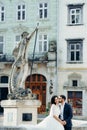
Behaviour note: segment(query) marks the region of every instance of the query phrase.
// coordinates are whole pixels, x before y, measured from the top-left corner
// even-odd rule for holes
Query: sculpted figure
[[[24,85],[25,79],[28,74],[28,59],[27,52],[27,48],[29,44],[29,42],[36,31],[38,31],[37,27],[30,35],[28,32],[23,32],[21,36],[22,39],[18,45],[18,47],[16,47],[13,51],[13,55],[15,56],[15,60],[12,66],[11,75],[10,73],[9,82],[9,94],[13,93],[15,89],[22,88],[24,88]]]

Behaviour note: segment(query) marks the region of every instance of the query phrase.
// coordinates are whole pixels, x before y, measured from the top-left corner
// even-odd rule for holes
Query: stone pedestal
[[[37,108],[40,107],[41,103],[39,100],[3,100],[1,103],[1,105],[4,109],[4,118],[3,125],[6,126],[17,126],[23,124],[37,124]]]

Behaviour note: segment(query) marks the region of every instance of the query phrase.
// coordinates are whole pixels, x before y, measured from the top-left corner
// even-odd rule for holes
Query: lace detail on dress
[[[60,113],[59,106],[58,106],[54,104],[53,103],[50,110],[50,114],[48,115],[52,116],[55,115],[59,116]]]

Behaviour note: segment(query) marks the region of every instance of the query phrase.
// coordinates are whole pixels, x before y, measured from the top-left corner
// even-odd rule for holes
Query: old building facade
[[[68,102],[72,104],[74,114],[76,115],[85,116],[87,109],[86,97],[87,93],[86,76],[87,66],[86,68],[87,63],[86,52],[87,44],[86,31],[87,25],[86,16],[87,2],[84,0],[45,0],[20,0],[10,0],[4,1],[6,0],[0,0],[0,100],[6,99],[8,91],[8,83],[11,67],[14,61],[14,58],[12,54],[14,47],[18,45],[19,41],[21,41],[21,34],[25,31],[31,33],[36,27],[39,23],[37,37],[34,35],[30,41],[27,52],[28,53],[29,71],[25,81],[25,88],[31,88],[33,93],[37,93],[37,98],[41,100],[42,104],[38,111],[40,113],[45,112],[49,104],[51,96],[55,94],[59,95],[60,94],[65,94]],[[35,43],[35,37],[37,41]]]
[[[39,111],[39,113],[45,112],[51,97],[52,93],[52,90],[55,94],[57,90],[57,85],[56,80],[57,76],[57,65],[56,67],[57,61],[56,45],[57,41],[57,31],[56,8],[56,0],[52,1],[53,0],[46,0],[42,1],[38,0],[21,0],[23,1],[17,0],[11,0],[3,1],[1,0],[0,3],[0,90],[1,100],[8,98],[7,97],[9,85],[8,87],[9,77],[9,76],[11,72],[11,68],[14,61],[14,57],[12,54],[13,50],[18,44],[21,40],[21,35],[23,32],[27,32],[31,34],[35,29],[37,25],[38,24],[39,24],[38,28],[38,32],[37,34],[35,33],[33,37],[31,39],[27,50],[28,56],[29,71],[25,81],[25,88],[31,88],[33,93],[37,93],[37,98],[41,100],[42,104],[38,111]]]
[[[59,31],[58,29],[59,34],[58,49],[58,84],[60,92],[63,91],[67,97],[68,102],[70,102],[71,103],[73,107],[73,111],[75,115],[81,115],[86,116],[87,110],[87,95],[87,79],[86,81],[87,73],[87,60],[86,55],[87,43],[87,39],[86,35],[87,31],[87,24],[86,20],[87,16],[85,12],[86,12],[87,6],[87,1],[81,0],[73,0],[75,1],[69,0],[61,0],[59,6],[59,15],[59,21],[58,26],[59,24]],[[62,7],[62,10],[61,9]]]

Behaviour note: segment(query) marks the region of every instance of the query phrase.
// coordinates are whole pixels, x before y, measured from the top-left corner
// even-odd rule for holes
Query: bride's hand
[[[62,121],[64,126],[65,124],[66,126],[66,121]]]
[[[64,121],[60,121],[61,124],[64,125]]]

